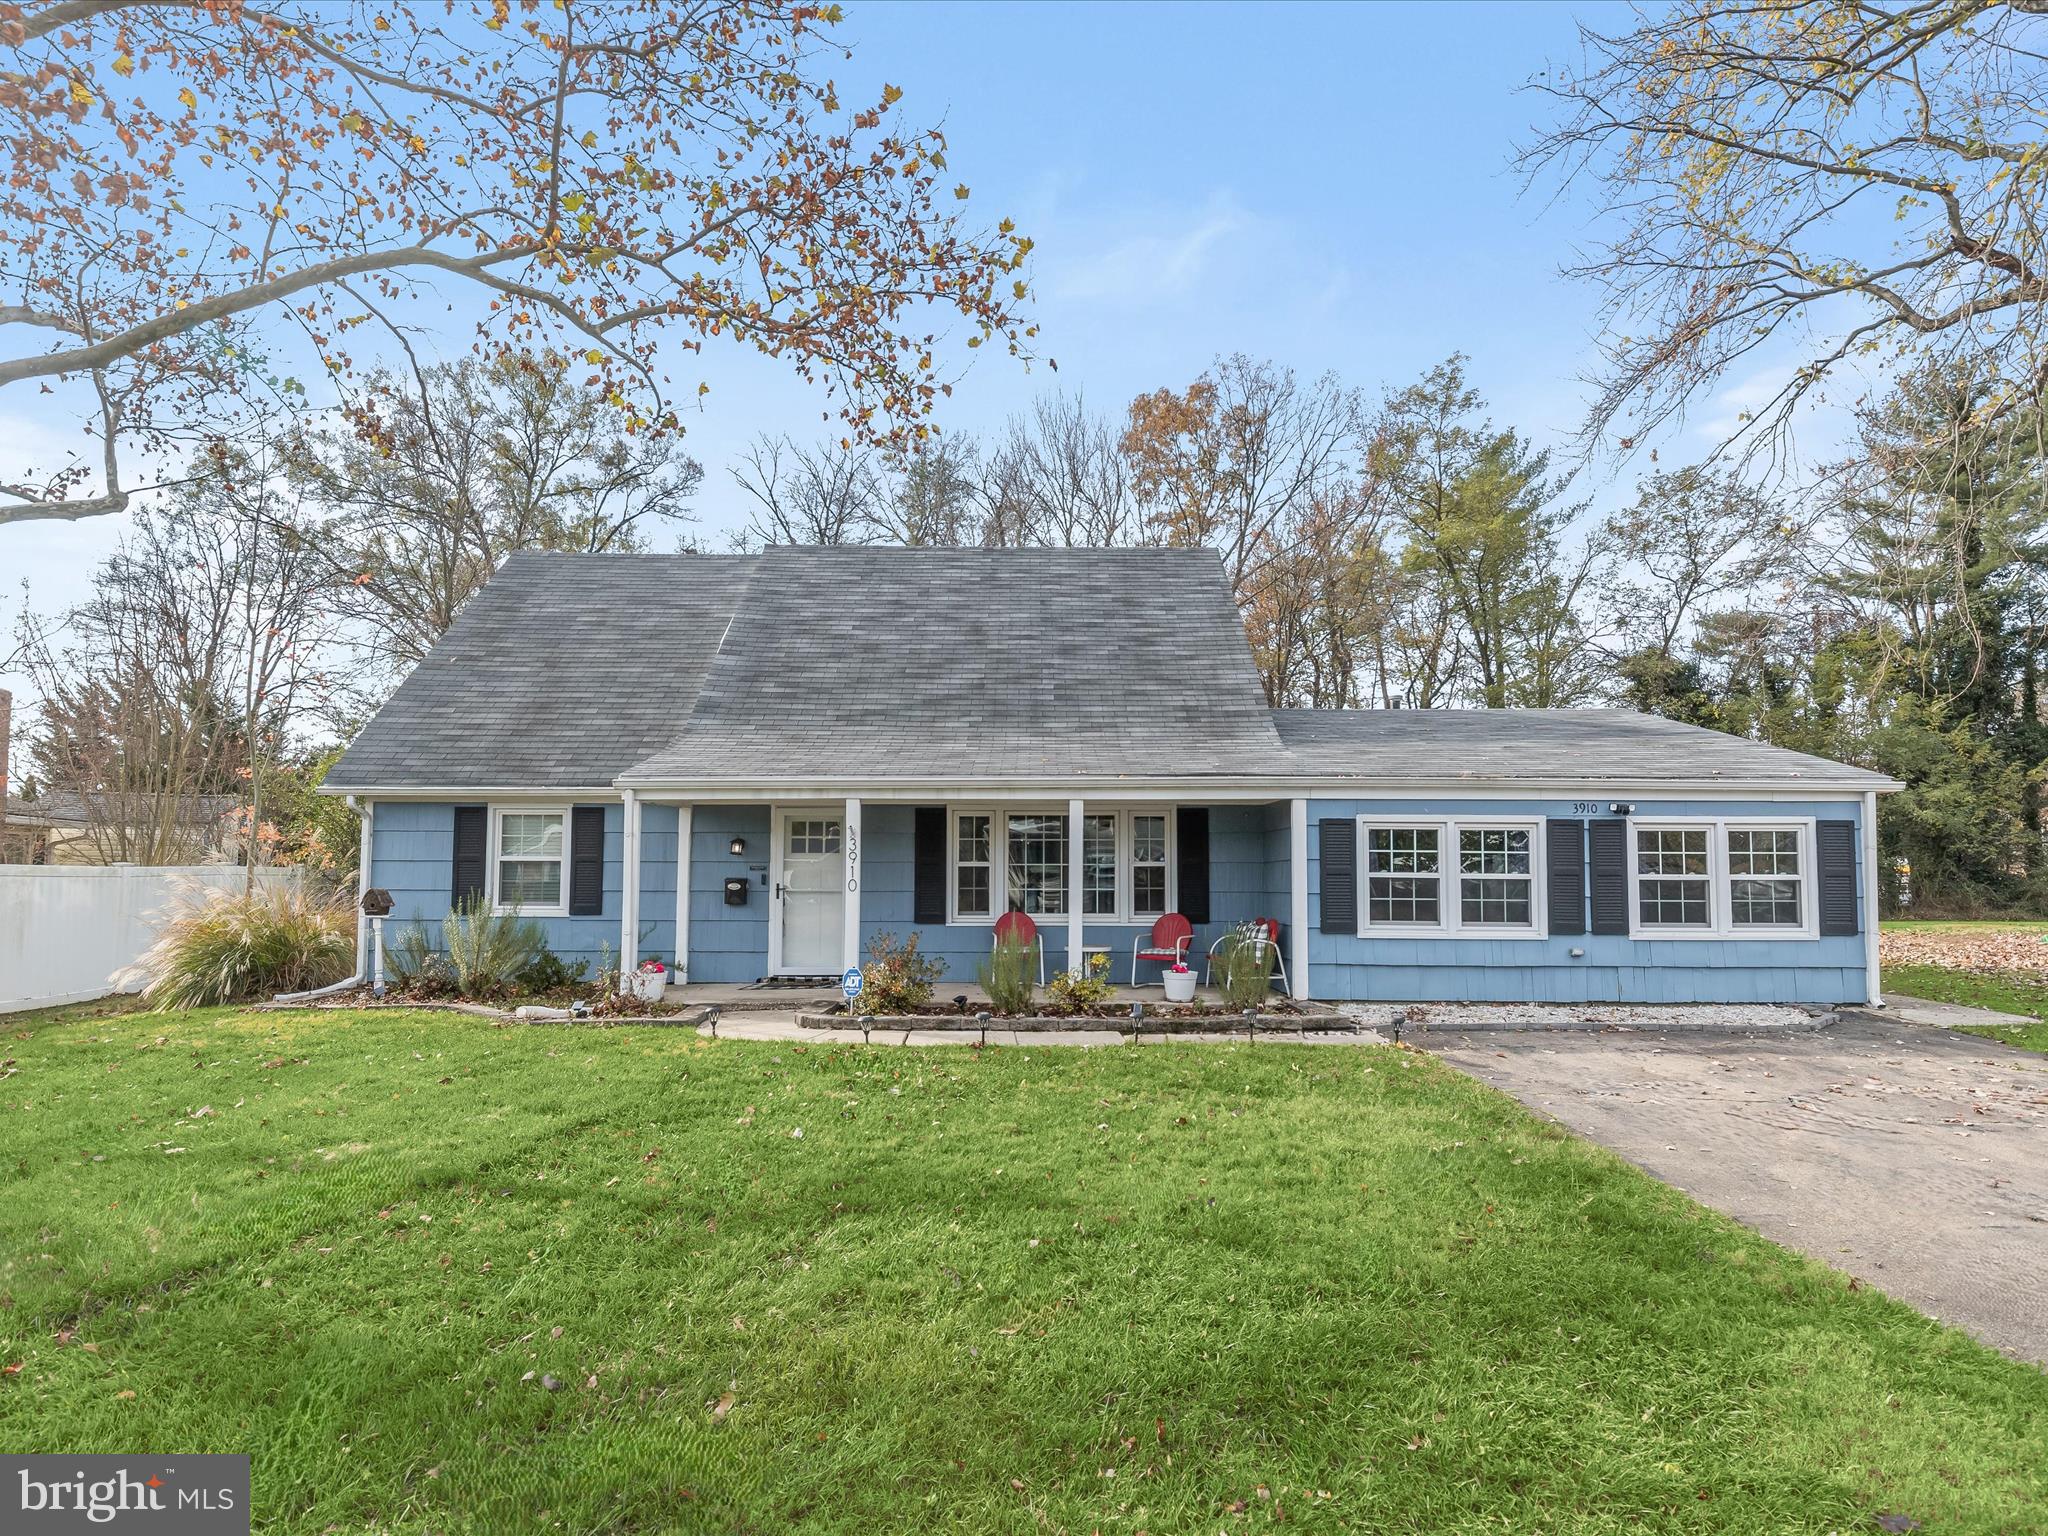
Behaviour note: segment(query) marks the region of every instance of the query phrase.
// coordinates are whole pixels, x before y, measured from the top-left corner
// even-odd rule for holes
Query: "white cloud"
[[[1207,208],[1160,215],[1148,226],[1104,230],[1094,241],[1085,236],[1076,242],[1073,256],[1055,260],[1044,286],[1049,296],[1059,301],[1128,304],[1182,297],[1197,288],[1212,271],[1220,255],[1258,233],[1258,223],[1227,197],[1213,198]]]

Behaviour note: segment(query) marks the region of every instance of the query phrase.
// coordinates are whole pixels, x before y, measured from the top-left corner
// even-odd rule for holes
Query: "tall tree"
[[[1033,332],[1021,316],[1028,238],[968,223],[940,133],[896,122],[897,87],[849,110],[828,74],[839,7],[767,0],[493,0],[415,8],[400,0],[20,0],[0,14],[0,47],[11,55],[0,123],[14,173],[0,197],[0,315],[12,341],[0,354],[0,389],[72,380],[100,438],[101,465],[59,464],[4,488],[0,521],[110,513],[128,505],[121,445],[165,448],[187,420],[278,386],[246,328],[265,317],[303,334],[318,370],[346,374],[376,327],[402,343],[403,306],[430,285],[467,284],[484,307],[483,346],[574,354],[599,392],[631,399],[651,426],[673,428],[671,369],[714,337],[752,348],[827,386],[855,438],[912,442],[949,381],[933,314],[961,321],[968,348],[992,342],[1028,356]]]
[[[1612,33],[1581,25],[1582,65],[1552,69],[1531,83],[1557,103],[1558,123],[1523,153],[1527,170],[1590,179],[1612,222],[1592,260],[1575,271],[1605,287],[1608,370],[1590,425],[1630,441],[1661,424],[1743,359],[1795,363],[1754,421],[1783,429],[1801,400],[1851,365],[1969,362],[1996,385],[1981,403],[1992,414],[2028,406],[2048,383],[2048,76],[2041,67],[2043,0],[1773,0],[1682,0],[1636,11],[1633,28]]]
[[[997,546],[1112,547],[1132,543],[1145,536],[1132,482],[1132,466],[1122,450],[1117,429],[1106,418],[1090,409],[1081,394],[1041,393],[1027,414],[1013,417],[984,457],[982,481],[984,539]]]
[[[1567,557],[1561,548],[1564,530],[1580,509],[1560,502],[1563,486],[1549,472],[1548,457],[1511,430],[1497,429],[1480,415],[1484,404],[1465,379],[1464,359],[1455,355],[1388,403],[1386,444],[1408,568],[1442,585],[1442,606],[1456,615],[1474,671],[1472,694],[1488,708],[1543,700],[1555,706],[1584,697],[1586,678],[1560,663],[1573,644],[1578,596],[1588,574],[1584,554]]]
[[[889,493],[874,450],[848,440],[805,446],[790,438],[763,435],[731,471],[735,483],[754,504],[736,540],[743,548],[771,545],[834,545],[866,543],[882,517]]]
[[[533,549],[596,553],[646,548],[657,531],[682,527],[703,474],[673,435],[640,431],[629,408],[564,375],[562,359],[545,354],[438,365],[413,375],[375,374],[364,401],[337,424],[308,434],[288,452],[288,470],[306,509],[296,528],[310,550],[325,560],[344,609],[373,624],[379,650],[399,666],[420,660],[508,552]]]
[[[1246,601],[1286,544],[1279,530],[1353,475],[1363,429],[1361,398],[1331,374],[1303,384],[1291,370],[1236,354],[1219,360],[1183,392],[1162,389],[1132,401],[1122,447],[1154,541],[1171,546],[1216,548],[1240,602]]]

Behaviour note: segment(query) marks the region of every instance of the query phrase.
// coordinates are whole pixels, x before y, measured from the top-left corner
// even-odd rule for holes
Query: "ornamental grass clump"
[[[1013,934],[1003,936],[996,941],[988,959],[978,968],[978,981],[989,997],[995,1013],[1016,1015],[1029,1011],[1033,1000],[1034,977],[1037,958],[1035,945]]]
[[[442,928],[443,947],[459,993],[468,998],[486,998],[506,994],[548,951],[545,935],[539,924],[519,916],[517,910],[497,914],[481,896],[469,896],[452,909]]]
[[[1263,1007],[1268,998],[1273,964],[1277,951],[1260,924],[1248,921],[1234,928],[1219,943],[1212,964],[1214,982],[1225,1004],[1235,1011]]]
[[[326,986],[348,977],[354,962],[354,919],[350,908],[333,899],[308,893],[296,883],[265,884],[249,892],[224,891],[195,881],[180,880],[156,941],[120,979],[142,979],[145,999],[158,1011],[213,1006]]]

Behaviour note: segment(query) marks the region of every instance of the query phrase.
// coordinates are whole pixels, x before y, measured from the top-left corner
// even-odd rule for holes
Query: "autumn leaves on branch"
[[[206,434],[246,399],[298,394],[285,351],[346,379],[364,352],[396,358],[415,301],[450,299],[450,277],[481,290],[480,345],[497,350],[554,350],[653,431],[673,426],[675,405],[709,388],[685,363],[714,337],[753,347],[829,390],[851,439],[914,444],[949,382],[948,341],[1031,355],[1022,268],[1032,244],[1007,221],[990,230],[966,222],[967,188],[948,173],[942,134],[900,125],[893,86],[872,103],[844,106],[826,73],[837,6],[636,0],[524,0],[414,9],[397,0],[267,7],[240,0],[63,0],[0,6],[0,111],[14,172],[0,201],[0,386],[83,385],[105,454],[99,466],[67,465],[3,488],[0,521],[121,510],[128,502],[117,445],[161,450]]]

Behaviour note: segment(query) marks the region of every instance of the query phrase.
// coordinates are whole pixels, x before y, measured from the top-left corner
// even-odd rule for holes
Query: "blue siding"
[[[1363,938],[1320,932],[1320,820],[1368,815],[1571,816],[1570,801],[1531,800],[1410,799],[1310,801],[1310,960],[1314,995],[1323,999],[1407,1001],[1714,1002],[1832,1003],[1865,1001],[1864,936],[1810,940],[1641,940],[1592,934],[1535,940],[1409,937]],[[1860,802],[1637,800],[1636,816],[1808,817],[1861,822]]]
[[[395,899],[392,920],[386,924],[387,945],[407,923],[418,921],[438,949],[452,885],[454,804],[378,802],[373,816],[372,883],[388,889]],[[603,946],[609,945],[615,963],[619,946],[623,882],[621,806],[605,806],[603,908],[597,917],[535,917],[552,950],[567,961],[586,961],[594,975],[603,960]],[[641,957],[672,958],[675,939],[675,885],[677,813],[674,807],[648,805],[643,812],[641,903]]]
[[[1330,935],[1319,932],[1319,821],[1362,814],[1568,816],[1568,800],[1313,800],[1309,807],[1310,955],[1315,996],[1330,1000],[1446,1001],[1835,1002],[1864,1000],[1864,939],[1633,941],[1625,937],[1584,935],[1535,940]],[[770,813],[766,805],[699,805],[693,813],[688,978],[701,982],[744,983],[764,975],[768,958]],[[1197,957],[1228,925],[1259,915],[1289,920],[1289,806],[1284,802],[1214,807],[1211,812],[1211,921],[1197,929]],[[386,802],[376,806],[372,881],[393,891],[397,923],[421,920],[437,945],[451,882],[453,805]],[[913,809],[877,802],[864,807],[863,947],[884,931],[901,936],[913,930]],[[641,954],[674,960],[677,811],[651,804],[644,811]],[[557,954],[599,965],[602,945],[618,946],[622,809],[606,806],[604,909],[599,917],[538,919]],[[1638,815],[1766,817],[1772,815],[1860,820],[1859,802],[1638,800]],[[921,948],[945,964],[945,985],[970,985],[990,948],[988,924],[922,928]],[[1145,927],[1088,923],[1086,942],[1110,945],[1115,980],[1127,981],[1132,941]],[[1044,927],[1049,969],[1066,966],[1066,925],[1059,921]],[[747,905],[726,906],[722,884],[729,875],[749,879]],[[728,851],[735,835],[747,841],[742,857]]]

